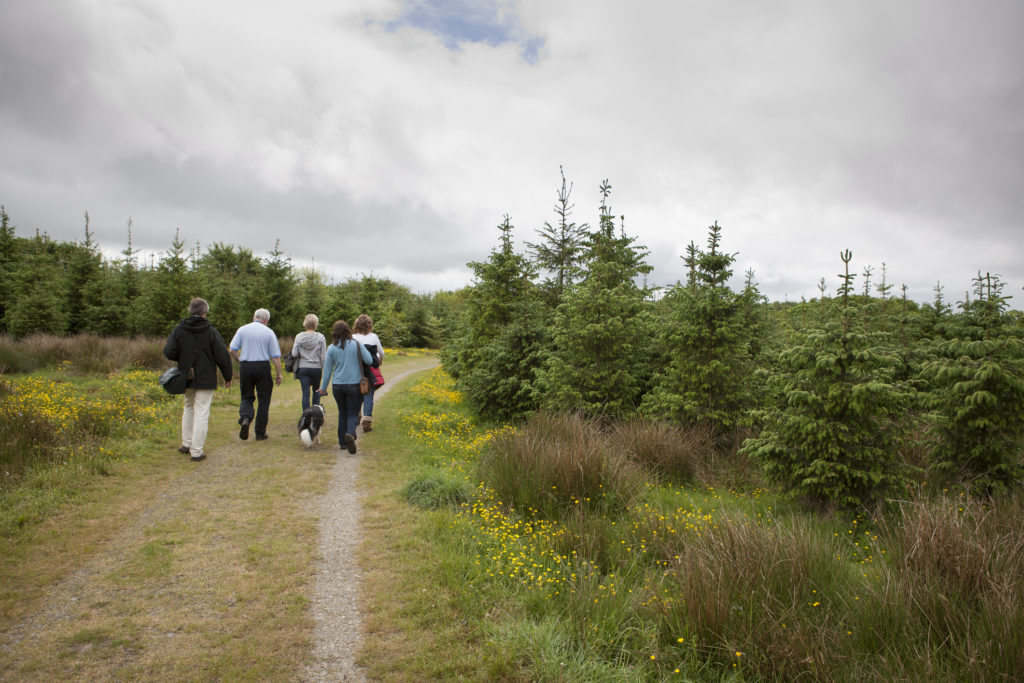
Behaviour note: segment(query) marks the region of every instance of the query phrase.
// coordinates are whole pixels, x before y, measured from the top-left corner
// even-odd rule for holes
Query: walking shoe
[[[194,462],[198,462],[203,460],[207,457],[204,452],[203,454],[195,455],[194,455],[190,457],[190,461]]]
[[[268,437],[268,435],[264,433],[265,434],[256,434],[254,439],[258,441],[262,440],[266,440]]]
[[[190,452],[190,448],[183,445],[177,449],[179,453],[184,454],[189,454]]]
[[[246,417],[242,419],[240,425],[239,438],[243,440],[247,440],[249,435],[250,418]]]
[[[345,438],[347,449],[350,454],[356,454],[356,448],[355,437],[351,434],[346,434]]]
[[[361,426],[365,434],[366,433],[372,431],[372,420],[364,418],[361,423]]]

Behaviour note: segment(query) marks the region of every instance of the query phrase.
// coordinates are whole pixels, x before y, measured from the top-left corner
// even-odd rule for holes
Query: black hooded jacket
[[[203,316],[190,316],[179,323],[170,334],[163,350],[164,355],[171,360],[176,361],[179,369],[187,375],[189,368],[194,368],[194,378],[187,386],[193,389],[216,389],[217,385],[216,369],[219,367],[226,382],[231,380],[233,371],[231,357],[220,333]]]

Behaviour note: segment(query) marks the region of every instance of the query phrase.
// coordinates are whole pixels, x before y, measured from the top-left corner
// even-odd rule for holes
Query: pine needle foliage
[[[645,261],[647,250],[622,231],[616,235],[614,218],[607,203],[611,188],[606,179],[601,185],[600,227],[589,234],[586,245],[585,272],[582,281],[567,290],[553,317],[551,349],[542,369],[538,370],[537,393],[541,407],[557,411],[576,411],[589,416],[621,416],[634,412],[640,400],[641,383],[633,369],[647,351],[636,340],[646,338],[648,289],[637,284],[636,279],[652,269]]]
[[[1007,312],[1009,297],[1003,296],[1003,284],[997,275],[979,273],[974,282],[974,299],[960,303],[960,313],[949,317],[941,327],[948,339],[935,343],[935,358],[923,366],[922,375],[932,388],[928,398],[935,442],[932,454],[932,468],[944,478],[965,481],[977,492],[992,493],[1020,481],[1024,472],[1021,461],[1024,435],[1024,346],[1022,329]]]
[[[665,297],[666,318],[660,327],[659,341],[660,351],[667,355],[668,362],[664,369],[655,375],[653,390],[643,398],[642,412],[650,416],[689,424],[708,423],[721,433],[729,432],[742,423],[750,402],[749,379],[753,369],[750,348],[754,329],[755,305],[759,298],[752,276],[748,276],[746,290],[741,293],[733,292],[727,284],[736,255],[721,250],[721,227],[715,222],[708,230],[707,251],[699,250],[690,242],[685,259],[689,270],[686,284],[677,284]]]
[[[536,402],[532,385],[545,339],[544,327],[539,323],[538,291],[533,281],[536,269],[526,257],[515,252],[512,237],[514,227],[507,215],[498,228],[501,234],[499,243],[486,261],[469,263],[476,276],[476,281],[468,296],[460,333],[442,352],[444,368],[455,377],[458,388],[465,393],[480,416],[499,421],[520,420],[536,408]]]
[[[745,442],[743,451],[761,462],[768,477],[793,493],[827,508],[857,508],[903,485],[902,467],[897,457],[902,428],[898,418],[907,396],[892,380],[899,361],[886,334],[864,332],[859,308],[851,299],[853,275],[848,271],[852,253],[848,250],[841,255],[846,271],[841,275],[839,320],[807,332],[779,356],[780,370],[772,379],[781,387],[783,402],[760,414],[764,427],[758,436]]]

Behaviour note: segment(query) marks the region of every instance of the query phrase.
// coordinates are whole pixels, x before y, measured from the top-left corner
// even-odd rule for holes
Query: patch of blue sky
[[[536,61],[538,53],[544,42],[542,38],[529,34],[520,24],[510,3],[500,0],[407,0],[403,11],[398,18],[387,23],[389,31],[408,26],[437,35],[448,49],[457,50],[461,44],[469,42],[486,44],[494,47],[508,43],[519,45],[523,58],[532,63]]]

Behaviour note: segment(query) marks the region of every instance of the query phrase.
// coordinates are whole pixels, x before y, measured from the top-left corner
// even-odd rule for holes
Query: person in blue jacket
[[[338,406],[338,433],[339,447],[347,449],[350,454],[356,453],[356,430],[359,420],[359,411],[363,401],[358,384],[363,376],[362,363],[371,364],[372,358],[368,350],[361,344],[353,339],[351,329],[345,320],[338,320],[332,326],[332,343],[328,348],[323,370],[323,377],[319,394],[326,395],[328,383],[332,386],[333,395]]]

